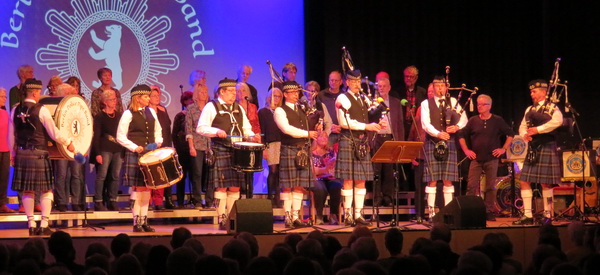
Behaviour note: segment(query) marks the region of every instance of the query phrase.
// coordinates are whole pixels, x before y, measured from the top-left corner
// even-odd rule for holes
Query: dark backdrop
[[[525,108],[531,104],[527,82],[539,78],[550,79],[556,57],[562,58],[559,75],[562,80],[568,80],[569,99],[574,107],[582,115],[578,117],[584,137],[600,137],[598,118],[600,105],[595,84],[600,74],[600,25],[593,1],[416,1],[373,1],[305,0],[306,80],[317,80],[323,88],[327,86],[327,78],[329,71],[341,69],[341,47],[345,45],[350,52],[355,66],[372,79],[378,71],[386,71],[390,74],[393,88],[403,87],[402,72],[407,65],[416,65],[420,71],[418,85],[426,87],[434,75],[444,74],[445,65],[451,66],[450,81],[454,88],[465,82],[469,88],[477,86],[481,92],[491,95],[494,101],[492,112],[503,116],[508,123],[520,124]]]

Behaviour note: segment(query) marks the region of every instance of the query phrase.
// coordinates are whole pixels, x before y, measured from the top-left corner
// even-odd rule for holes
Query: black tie
[[[364,106],[363,105],[362,99],[361,98],[359,94],[355,94],[356,99],[358,102],[360,107]]]
[[[439,104],[440,102],[439,107],[441,109],[445,109],[445,103],[444,99],[439,99]]]

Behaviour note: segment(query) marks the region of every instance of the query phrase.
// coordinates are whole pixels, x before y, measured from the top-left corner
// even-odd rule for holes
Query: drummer
[[[309,130],[308,120],[305,112],[297,105],[299,96],[299,85],[294,81],[285,81],[283,85],[284,104],[276,109],[274,113],[274,119],[278,127],[282,133],[281,139],[280,166],[280,183],[283,188],[280,197],[283,202],[283,206],[285,213],[285,226],[289,228],[307,226],[300,218],[300,212],[303,198],[305,191],[304,187],[309,187],[310,175],[310,149],[308,145],[311,142],[309,138],[316,139],[318,135],[317,131]],[[307,167],[301,168],[296,166],[295,159],[298,153],[302,149],[306,150],[309,163]]]
[[[251,125],[244,110],[236,101],[236,80],[225,78],[216,87],[218,98],[213,100],[205,106],[200,116],[196,130],[199,134],[211,138],[212,149],[214,153],[215,160],[213,169],[210,170],[209,181],[213,182],[215,189],[214,197],[218,215],[220,229],[225,230],[225,225],[229,214],[235,202],[240,196],[240,183],[243,182],[243,175],[233,169],[232,163],[233,157],[233,151],[232,147],[233,143],[242,140],[242,136],[247,137],[254,136]],[[255,138],[251,138],[253,142]]]
[[[162,130],[156,112],[149,107],[151,88],[147,85],[142,84],[134,87],[131,91],[131,101],[129,109],[124,112],[119,122],[117,130],[117,142],[127,149],[125,153],[124,163],[125,175],[123,184],[132,188],[130,199],[132,203],[131,207],[133,216],[133,232],[154,232],[154,229],[148,225],[147,216],[151,194],[151,190],[147,187],[138,163],[139,159],[142,155],[150,150],[160,147],[163,141]]]
[[[9,133],[14,128],[14,136],[10,135],[10,141],[11,155],[14,160],[14,170],[12,185],[13,190],[23,192],[22,200],[28,223],[29,235],[50,235],[53,231],[48,227],[53,198],[54,177],[49,157],[47,145],[50,138],[66,146],[69,151],[74,152],[74,147],[70,138],[62,135],[56,126],[48,109],[42,105],[37,103],[41,96],[42,82],[35,79],[27,79],[25,83],[25,99],[11,111],[12,116]],[[41,222],[39,228],[36,228],[36,223],[34,219],[34,197],[35,191],[41,191]]]

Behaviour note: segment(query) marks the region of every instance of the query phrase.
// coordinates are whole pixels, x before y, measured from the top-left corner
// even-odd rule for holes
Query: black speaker
[[[227,226],[227,232],[231,233],[248,232],[254,234],[268,234],[273,233],[273,213],[271,200],[265,199],[245,199],[241,200],[237,200],[234,205],[230,213]]]
[[[452,228],[481,228],[486,227],[486,210],[485,205],[481,197],[475,196],[459,196],[461,197],[456,197],[436,214],[433,219],[436,222],[442,222],[448,224]]]

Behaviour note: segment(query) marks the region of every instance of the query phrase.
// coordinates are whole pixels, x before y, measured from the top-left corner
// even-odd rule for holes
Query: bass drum
[[[69,95],[64,97],[47,97],[40,99],[39,103],[44,105],[50,112],[57,127],[61,134],[71,139],[75,148],[75,152],[68,151],[66,147],[52,140],[48,144],[49,157],[52,159],[64,159],[73,160],[75,153],[80,153],[84,155],[88,153],[91,145],[93,134],[93,118],[86,102],[81,96],[75,95]]]
[[[497,212],[506,215],[511,215],[511,207],[513,203],[512,196],[512,192],[511,183],[512,177],[508,176],[506,177],[501,177],[497,178],[496,183],[496,197],[495,204]],[[515,179],[515,195],[516,197],[515,202],[515,206],[520,209],[522,206],[522,200],[520,192],[520,181],[517,175],[517,179]]]

